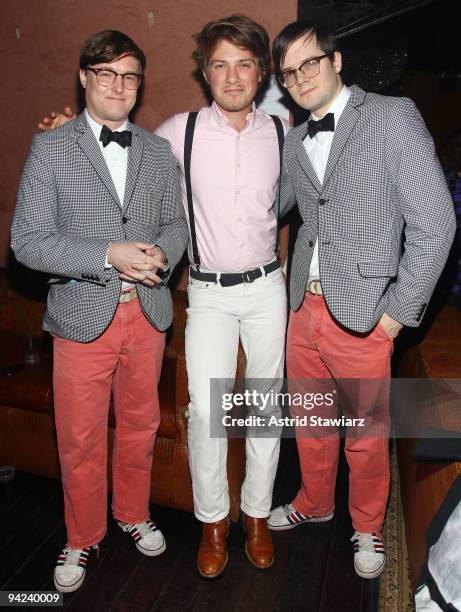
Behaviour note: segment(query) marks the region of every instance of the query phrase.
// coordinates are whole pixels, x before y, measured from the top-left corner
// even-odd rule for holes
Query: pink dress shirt
[[[239,132],[233,128],[214,102],[210,107],[204,107],[199,111],[194,136],[191,165],[191,179],[198,250],[202,269],[228,273],[248,270],[268,263],[275,258],[276,218],[272,208],[275,201],[280,166],[278,142],[275,126],[270,116],[255,108],[247,115],[245,128]],[[184,139],[188,112],[172,116],[156,130],[156,134],[169,140],[179,166],[183,190],[183,203],[188,217],[184,172]],[[286,133],[290,126],[287,121],[282,119]],[[189,260],[193,262],[191,245],[189,243]]]

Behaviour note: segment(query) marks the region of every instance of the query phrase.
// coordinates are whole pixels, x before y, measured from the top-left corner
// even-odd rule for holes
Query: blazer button
[[[122,218],[122,223],[125,224],[126,224],[128,220],[124,215]]]
[[[322,198],[321,197],[318,201],[319,205],[320,205],[322,206],[326,204],[326,199]]]
[[[309,246],[311,249],[314,245],[314,243],[311,239],[309,242]]]

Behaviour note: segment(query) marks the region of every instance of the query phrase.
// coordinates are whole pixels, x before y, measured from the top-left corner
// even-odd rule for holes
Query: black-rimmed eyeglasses
[[[289,69],[282,72],[279,77],[279,81],[282,86],[286,88],[289,88],[293,86],[297,83],[297,73],[298,71],[305,76],[311,78],[317,76],[320,71],[320,62],[323,58],[328,57],[333,55],[333,53],[327,53],[322,55],[310,58],[306,60],[296,69]]]
[[[138,89],[141,84],[143,78],[143,74],[131,73],[119,73],[111,69],[105,68],[94,68],[87,66],[86,69],[94,73],[97,81],[100,86],[109,87],[114,84],[118,76],[121,76],[123,85],[126,89],[134,90]]]

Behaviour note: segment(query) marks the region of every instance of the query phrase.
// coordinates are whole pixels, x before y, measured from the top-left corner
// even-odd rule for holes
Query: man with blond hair
[[[215,394],[210,393],[211,380],[218,384],[221,395],[232,390],[240,339],[246,355],[246,379],[257,380],[259,392],[279,391],[283,375],[287,302],[285,280],[277,256],[277,210],[276,195],[280,169],[280,147],[289,124],[256,109],[254,100],[270,69],[269,37],[261,25],[242,15],[234,15],[207,24],[195,37],[197,45],[194,56],[213,99],[213,104],[194,114],[182,113],[169,118],[155,132],[169,141],[177,160],[183,185],[183,200],[189,223],[191,239],[189,245],[190,269],[186,334],[186,356],[190,399],[188,426],[190,467],[192,478],[195,515],[204,524],[198,558],[198,570],[203,577],[212,578],[224,572],[228,559],[226,540],[229,528],[229,495],[226,470],[227,440],[224,425],[217,431],[210,425],[225,416]],[[246,440],[246,474],[241,493],[241,503],[247,535],[246,554],[253,565],[261,569],[270,567],[274,560],[272,539],[267,527],[280,444],[278,429],[268,436],[249,435]],[[67,108],[65,115],[52,115],[41,124],[42,128],[52,127],[73,114]],[[278,414],[279,406],[272,406],[272,414]]]

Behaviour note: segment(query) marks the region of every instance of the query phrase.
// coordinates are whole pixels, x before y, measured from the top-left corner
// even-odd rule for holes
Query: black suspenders
[[[276,130],[277,134],[279,147],[280,169],[280,173],[277,191],[277,213],[276,217],[277,221],[276,234],[276,245],[275,250],[278,257],[279,252],[279,233],[278,226],[280,218],[281,185],[282,165],[282,160],[284,140],[284,132],[282,123],[280,118],[276,115],[270,115],[275,125]]]
[[[190,112],[188,118],[186,128],[184,146],[184,168],[188,207],[189,221],[191,237],[193,259],[193,263],[199,268],[200,262],[197,245],[197,240],[195,228],[195,224],[192,195],[190,170],[191,162],[192,145],[196,121],[198,112]]]
[[[184,144],[184,168],[188,209],[192,248],[193,264],[199,268],[200,264],[200,259],[198,251],[193,204],[191,182],[191,160],[192,148],[195,126],[198,112],[190,112],[187,120]],[[275,115],[270,115],[273,121],[276,129],[279,147],[280,163],[280,173],[282,169],[282,157],[284,138],[284,132],[282,123],[279,117]],[[279,181],[278,191],[277,224],[278,224],[280,213],[280,179]],[[278,255],[278,229],[277,227],[276,247],[276,251]]]

